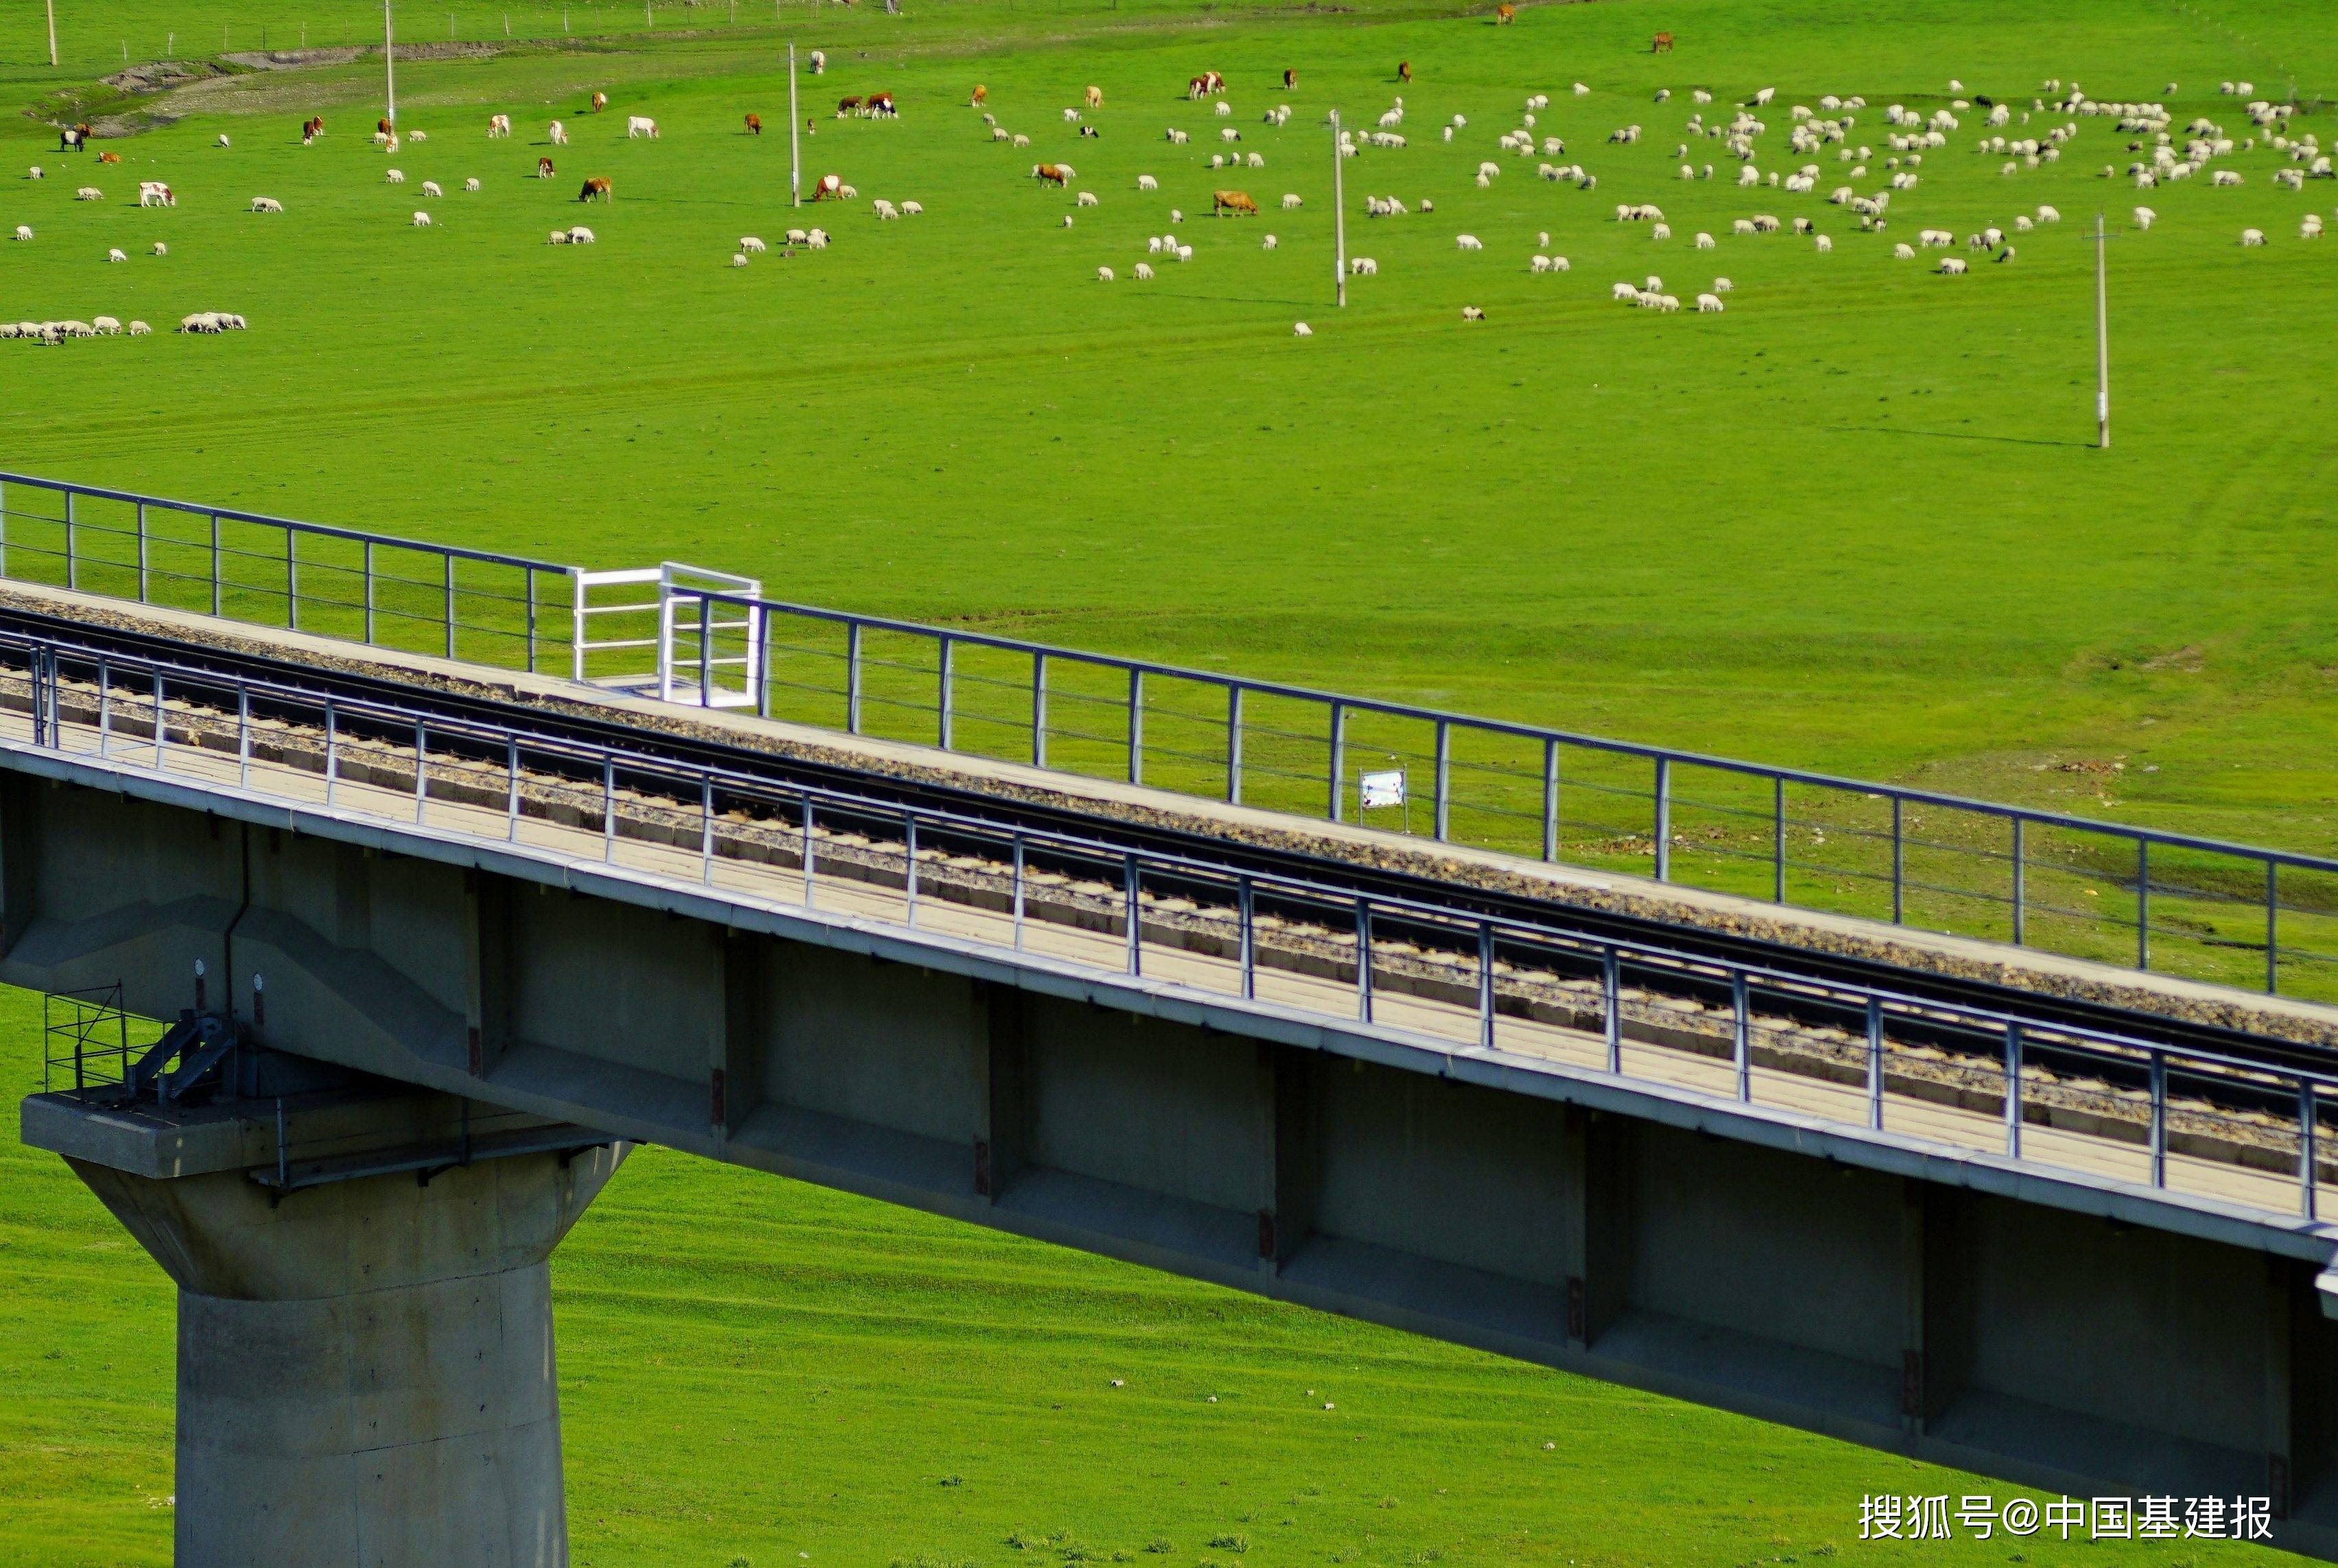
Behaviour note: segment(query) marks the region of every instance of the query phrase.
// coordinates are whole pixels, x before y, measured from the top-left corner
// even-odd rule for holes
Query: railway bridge
[[[182,1563],[560,1563],[566,1550],[547,1259],[631,1145],[649,1141],[2075,1494],[2259,1499],[2280,1543],[2338,1555],[2338,1286],[2327,1102],[2338,1094],[2338,1012],[2315,997],[2319,861],[1615,744],[1649,769],[1639,836],[1617,829],[1566,750],[1610,743],[1493,725],[1527,760],[1508,773],[1468,751],[1474,720],[1328,696],[1308,772],[1284,708],[1313,694],[927,628],[937,656],[914,671],[880,644],[921,630],[840,616],[835,721],[786,715],[786,606],[745,580],[671,567],[597,581],[566,569],[0,475],[0,980],[52,993],[51,1086],[23,1104],[25,1140],[62,1154],[179,1283],[178,1559]],[[1815,860],[1830,832],[1890,858],[1871,910],[1810,907],[1867,871]],[[1704,834],[1680,780],[1696,768],[1754,780],[1754,808]],[[874,722],[913,674],[931,683],[922,739]],[[466,618],[474,566],[524,575],[494,620]],[[282,531],[281,584],[254,579],[235,529]],[[1944,887],[2010,929],[1919,928]],[[2012,859],[1936,825],[1958,813],[2011,828]],[[1362,730],[1401,719],[1430,737],[1395,765]],[[2011,874],[1991,889],[1933,870],[1956,854]],[[1840,794],[1861,818],[1789,808],[1789,789]],[[1209,688],[1207,710],[1160,698],[1179,681]],[[1691,855],[1755,862],[1696,882]],[[395,551],[444,562],[423,574],[383,565]],[[1033,671],[1007,683],[979,660],[1013,656]]]

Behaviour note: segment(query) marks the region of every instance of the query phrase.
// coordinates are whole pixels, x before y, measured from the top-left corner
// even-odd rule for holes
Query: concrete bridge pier
[[[573,1126],[521,1125],[445,1095],[403,1093],[315,1095],[287,1102],[284,1157],[278,1157],[276,1102],[246,1101],[203,1110],[105,1105],[65,1095],[38,1095],[25,1105],[25,1142],[57,1151],[177,1282],[176,1560],[181,1567],[561,1568],[568,1553],[547,1259],[624,1155]]]

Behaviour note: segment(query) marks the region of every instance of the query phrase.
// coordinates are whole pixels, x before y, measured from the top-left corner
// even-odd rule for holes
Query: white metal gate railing
[[[765,618],[761,609],[739,603],[761,597],[760,579],[668,561],[655,567],[574,573],[572,675],[577,681],[655,696],[665,701],[719,708],[753,708],[757,701],[752,684],[761,667]]]

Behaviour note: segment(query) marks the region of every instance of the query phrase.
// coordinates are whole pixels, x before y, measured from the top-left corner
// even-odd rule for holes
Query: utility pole
[[[798,110],[795,44],[791,40],[789,46],[790,86],[790,108],[791,205],[800,208],[801,204],[801,180],[800,136],[801,126]]]
[[[1343,309],[1347,302],[1347,265],[1344,240],[1344,215],[1341,128],[1339,113],[1335,109],[1331,115],[1331,125],[1333,134],[1333,187],[1335,244],[1335,282],[1338,306]]]
[[[2097,254],[2095,302],[2097,380],[2097,405],[2099,450],[2110,446],[2110,401],[2108,370],[2107,288],[2107,235],[2103,215],[2098,211],[2094,239]]]
[[[393,135],[396,130],[396,113],[393,28],[391,12],[391,0],[383,0],[385,36],[386,116],[389,122]]]
[[[50,65],[54,68],[59,64],[59,60],[54,14],[54,0],[46,0],[47,36]]]

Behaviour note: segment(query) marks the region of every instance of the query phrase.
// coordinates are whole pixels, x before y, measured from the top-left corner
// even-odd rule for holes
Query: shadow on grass
[[[1952,432],[1873,426],[1828,427],[1835,430],[1854,433],[1876,433],[1944,439],[2028,445],[2058,447],[2089,448],[2095,446],[2093,441],[2032,437],[2025,437],[1964,432]]]

